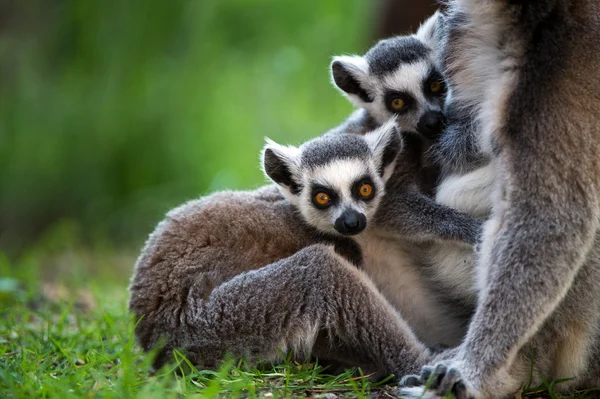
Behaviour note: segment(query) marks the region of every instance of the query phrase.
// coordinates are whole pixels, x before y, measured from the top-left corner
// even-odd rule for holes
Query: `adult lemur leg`
[[[597,315],[590,318],[589,307],[596,308],[600,297],[600,285],[597,280],[600,266],[594,253],[600,206],[598,149],[600,111],[597,105],[600,97],[585,81],[600,68],[600,58],[594,55],[598,50],[600,6],[594,1],[483,1],[457,0],[452,3],[472,24],[462,32],[476,32],[476,40],[465,41],[465,46],[481,44],[481,52],[497,62],[485,64],[487,77],[496,75],[486,83],[506,82],[488,91],[482,107],[482,121],[488,124],[478,138],[496,155],[499,167],[498,196],[494,204],[493,231],[484,232],[479,268],[486,274],[477,309],[464,343],[450,360],[425,368],[422,377],[434,375],[434,391],[440,395],[454,390],[458,397],[506,397],[523,382],[514,372],[520,365],[520,351],[529,344],[546,343],[537,352],[546,353],[547,374],[568,372],[578,376],[588,374],[591,352]],[[558,329],[559,320],[566,323]]]
[[[277,360],[281,353],[293,349],[296,356],[319,355],[352,361],[354,365],[389,373],[401,374],[418,371],[431,358],[428,351],[415,337],[408,326],[363,273],[324,245],[313,245],[289,257],[259,269],[242,274],[215,288],[207,298],[203,298],[191,289],[180,317],[181,321],[177,338],[170,341],[157,362],[157,367],[168,358],[172,349],[183,349],[192,362],[207,367],[215,367],[227,352],[253,360],[261,359],[267,361]],[[317,339],[319,343],[317,353],[312,349]]]
[[[481,294],[478,307],[464,342],[452,356],[442,355],[441,362],[425,367],[417,380],[423,383],[433,375],[432,389],[441,396],[453,391],[459,398],[483,397],[503,397],[513,392],[529,379],[530,363],[534,362],[534,378],[575,378],[560,388],[592,386],[594,380],[589,371],[595,361],[593,352],[598,345],[600,263],[598,259],[599,240],[593,241],[597,218],[584,203],[577,201],[577,206],[570,210],[555,208],[543,213],[521,204],[523,210],[502,211],[501,227],[496,235],[484,237],[482,248],[484,262],[479,267],[488,267],[487,284]],[[423,390],[402,390],[402,396],[419,395]],[[565,215],[573,225],[556,220]],[[533,359],[528,356],[532,349],[536,354]],[[406,382],[415,383],[415,378],[408,378]],[[528,223],[537,227],[527,227]]]

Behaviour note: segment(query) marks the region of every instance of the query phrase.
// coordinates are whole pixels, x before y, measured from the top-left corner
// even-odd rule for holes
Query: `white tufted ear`
[[[369,67],[366,58],[356,55],[350,56],[337,56],[333,58],[330,69],[332,82],[356,107],[362,107],[365,103],[369,103],[373,101],[370,91],[372,90],[369,83]]]
[[[293,146],[283,146],[267,138],[267,143],[262,152],[262,168],[266,176],[279,186],[285,189],[294,195],[298,194],[300,183],[298,179],[299,175],[300,155],[300,149]]]
[[[417,31],[414,35],[415,37],[435,51],[437,51],[443,32],[445,21],[445,19],[443,15],[440,11],[436,11],[432,16],[422,23]]]
[[[377,161],[379,172],[385,181],[392,175],[396,160],[403,147],[403,142],[400,134],[396,126],[396,119],[392,118],[379,128],[364,135],[364,137],[369,145],[374,156]]]

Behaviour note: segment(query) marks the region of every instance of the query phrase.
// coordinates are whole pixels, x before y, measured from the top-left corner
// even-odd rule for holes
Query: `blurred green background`
[[[350,113],[353,107],[330,85],[328,65],[333,54],[362,53],[380,36],[391,34],[396,22],[407,19],[399,29],[407,30],[422,21],[422,3],[411,0],[337,0],[298,2],[273,0],[106,0],[0,0],[0,251],[14,256],[55,234],[67,234],[84,245],[98,244],[137,251],[147,235],[168,209],[184,201],[220,189],[253,188],[265,182],[257,160],[266,136],[281,142],[299,143],[336,125]]]
[[[351,106],[329,84],[328,64],[333,54],[364,51],[371,44],[369,29],[374,7],[368,0],[338,0],[299,2],[270,0],[126,1],[30,1],[6,2],[0,9],[0,249],[15,254],[58,227],[68,225],[84,242],[97,241],[137,249],[168,208],[213,190],[257,187],[265,181],[259,169],[258,155],[266,137],[295,144],[335,126],[351,111]]]
[[[329,63],[333,54],[365,52],[379,37],[408,30],[423,20],[413,12],[432,3],[415,0],[319,0],[305,1],[257,0],[0,0],[0,396],[23,397],[130,397],[141,388],[140,398],[155,388],[161,398],[172,379],[155,380],[148,385],[147,368],[138,368],[140,354],[132,335],[134,321],[127,312],[127,284],[142,244],[166,211],[182,202],[217,190],[253,188],[266,183],[259,168],[259,152],[266,136],[284,143],[299,143],[340,123],[353,108],[329,83]],[[173,381],[176,397],[181,397],[179,382]],[[395,25],[404,18],[408,21],[397,30]]]

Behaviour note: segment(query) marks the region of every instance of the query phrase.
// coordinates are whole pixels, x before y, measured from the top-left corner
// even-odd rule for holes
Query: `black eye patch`
[[[353,198],[357,200],[363,201],[367,201],[371,200],[376,196],[377,191],[373,182],[371,178],[367,174],[354,182],[351,187],[351,193]],[[371,189],[369,195],[361,195],[361,189],[365,185],[369,185]]]
[[[409,111],[414,108],[416,101],[413,96],[405,92],[389,90],[385,94],[384,101],[387,108],[390,112],[398,114],[403,114]],[[403,105],[401,110],[394,106],[395,101],[399,101],[398,100],[402,101]]]
[[[329,187],[319,184],[311,184],[311,200],[313,205],[318,209],[323,210],[335,205],[339,202],[339,197],[335,191]],[[330,199],[328,203],[324,205],[317,202],[317,195],[322,193],[326,194]]]
[[[427,97],[432,98],[439,98],[445,96],[447,89],[443,76],[436,70],[432,69],[425,80],[423,82],[423,91]],[[439,86],[435,83],[439,81]],[[438,87],[440,88],[434,91],[433,90]]]

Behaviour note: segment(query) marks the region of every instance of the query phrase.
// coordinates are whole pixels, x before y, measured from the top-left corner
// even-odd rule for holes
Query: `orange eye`
[[[315,202],[319,205],[321,206],[325,206],[329,204],[331,200],[330,196],[327,194],[323,192],[319,192],[321,193],[316,194],[314,198]]]
[[[373,192],[373,186],[367,183],[365,183],[361,185],[359,189],[359,193],[361,197],[370,197]]]
[[[436,93],[440,91],[442,87],[442,85],[440,81],[439,80],[435,80],[430,83],[430,88],[431,92]]]
[[[405,101],[400,98],[394,98],[391,103],[391,107],[395,110],[401,110],[405,105]]]

